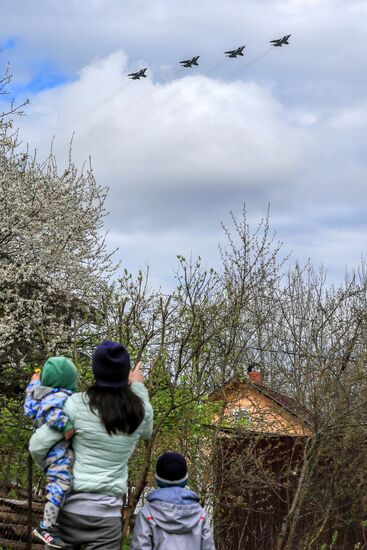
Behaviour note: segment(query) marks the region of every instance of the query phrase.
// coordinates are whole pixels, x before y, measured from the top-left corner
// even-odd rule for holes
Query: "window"
[[[234,420],[236,421],[246,419],[244,420],[249,420],[251,416],[249,409],[245,408],[237,408],[233,410],[232,415]]]

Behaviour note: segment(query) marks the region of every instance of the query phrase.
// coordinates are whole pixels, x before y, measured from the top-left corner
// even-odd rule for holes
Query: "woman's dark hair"
[[[99,416],[106,430],[109,435],[122,433],[130,435],[134,432],[143,420],[145,412],[143,402],[131,389],[128,385],[118,388],[109,388],[101,387],[95,384],[88,388],[87,394],[91,411]]]

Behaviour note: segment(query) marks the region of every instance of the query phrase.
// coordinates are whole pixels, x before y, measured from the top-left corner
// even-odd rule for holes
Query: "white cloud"
[[[11,52],[10,58],[15,67],[16,78],[28,79],[38,66],[35,60],[52,59],[59,71],[73,76],[83,66],[100,56],[104,57],[119,49],[126,51],[133,60],[148,59],[155,72],[162,65],[178,70],[177,64],[181,56],[201,54],[201,70],[205,73],[223,60],[224,50],[242,43],[247,43],[246,56],[250,61],[263,52],[272,37],[292,32],[291,47],[279,49],[272,55],[251,67],[249,73],[276,85],[279,93],[304,94],[303,100],[315,95],[327,90],[329,94],[337,95],[339,85],[344,91],[346,87],[365,80],[366,59],[364,54],[366,34],[366,5],[359,0],[239,0],[201,0],[200,5],[194,0],[178,3],[171,0],[158,0],[151,2],[144,0],[64,0],[38,0],[36,6],[33,0],[19,0],[2,6],[2,35],[18,37],[17,47]],[[233,63],[226,63],[216,73],[229,79]]]
[[[113,200],[126,196],[122,207],[125,212],[141,193],[190,192],[205,190],[210,194],[216,188],[238,188],[243,193],[263,190],[273,194],[273,186],[289,188],[305,160],[309,140],[304,132],[287,121],[284,108],[265,88],[251,82],[223,82],[200,76],[181,78],[168,83],[156,83],[151,77],[145,81],[132,81],[125,78],[128,71],[126,56],[119,52],[83,68],[78,81],[39,94],[33,99],[26,118],[22,122],[22,134],[45,155],[52,137],[56,136],[54,148],[59,158],[67,152],[67,142],[75,129],[74,154],[79,162],[91,155],[96,172],[103,182],[110,186]]]
[[[367,60],[364,56],[366,5],[359,0],[230,0],[204,0],[199,5],[192,0],[179,4],[170,1],[68,0],[39,0],[36,10],[31,0],[8,4],[1,14],[6,36],[18,36],[17,46],[11,51],[16,79],[25,81],[35,74],[39,59],[51,60],[60,72],[72,77],[72,83],[32,95],[27,115],[21,122],[23,137],[38,148],[40,158],[47,153],[52,137],[56,136],[54,147],[60,166],[67,155],[67,143],[75,129],[74,156],[79,165],[91,154],[98,181],[110,186],[108,225],[113,229],[111,239],[121,244],[121,257],[135,268],[149,259],[161,277],[175,265],[174,251],[203,251],[214,262],[219,223],[231,209],[238,213],[245,201],[252,218],[262,215],[270,201],[276,227],[297,256],[321,258],[337,274],[346,257],[351,263],[363,249],[364,221],[354,235],[355,212],[362,221],[367,198],[364,126],[367,121],[365,98]],[[147,64],[153,77],[139,82],[128,81],[126,73]],[[223,50],[246,42],[246,56],[240,60],[225,60]],[[177,60],[200,52],[200,67],[195,71],[183,70]],[[290,47],[267,50],[269,39],[292,32]],[[342,235],[337,224],[343,223]]]
[[[112,230],[109,234],[109,243],[111,247],[115,246],[120,248],[119,256],[122,268],[126,266],[134,273],[149,266],[151,284],[156,287],[170,288],[174,283],[174,279],[178,264],[177,255],[183,255],[186,259],[202,257],[204,266],[211,267],[218,264],[219,258],[218,243],[222,240],[223,236],[218,223],[213,223],[213,232],[209,234],[198,233],[189,229],[183,230],[168,230],[151,233],[140,230],[138,222],[136,229],[130,233]]]
[[[362,104],[350,107],[344,108],[337,112],[332,116],[328,122],[328,125],[332,128],[340,130],[351,130],[356,129],[356,130],[365,128],[367,125],[367,103],[365,102]]]

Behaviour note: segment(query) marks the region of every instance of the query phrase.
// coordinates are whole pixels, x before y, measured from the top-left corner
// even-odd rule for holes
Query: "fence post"
[[[28,458],[28,507],[27,530],[27,550],[32,550],[32,537],[33,517],[33,513],[32,515],[33,509],[33,463],[31,455],[29,453]]]

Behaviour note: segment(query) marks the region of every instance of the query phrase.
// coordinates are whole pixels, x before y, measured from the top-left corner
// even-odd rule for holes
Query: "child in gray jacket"
[[[206,513],[199,503],[199,498],[197,494],[185,488],[188,480],[188,472],[185,458],[181,454],[174,452],[167,452],[159,457],[156,467],[156,481],[158,489],[150,493],[147,498],[147,502],[140,511],[136,519],[131,546],[131,550],[215,550],[209,519]]]

